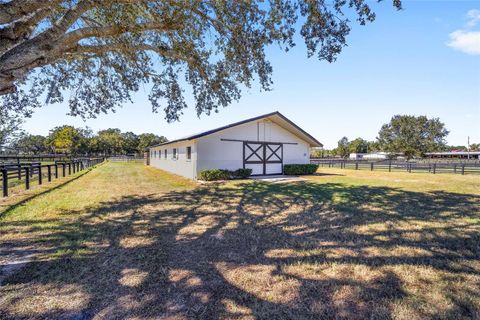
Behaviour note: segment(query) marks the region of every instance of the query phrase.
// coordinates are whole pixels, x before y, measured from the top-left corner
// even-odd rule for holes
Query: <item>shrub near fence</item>
[[[36,180],[38,185],[42,185],[45,179],[49,182],[54,178],[64,177],[96,165],[104,161],[104,158],[94,158],[92,159],[80,159],[65,161],[57,161],[53,164],[47,164],[43,165],[39,162],[26,163],[4,164],[0,165],[0,181],[2,185],[2,191],[3,197],[7,197],[9,193],[9,188],[20,185],[24,183],[26,190],[30,189],[32,182]]]
[[[460,162],[456,163],[452,162],[424,162],[413,162],[389,160],[376,162],[362,161],[336,159],[332,160],[311,159],[311,163],[317,164],[321,167],[328,167],[346,169],[380,171],[393,172],[391,171],[420,172],[436,174],[439,173],[468,174],[480,174],[480,165],[477,161],[465,162]]]

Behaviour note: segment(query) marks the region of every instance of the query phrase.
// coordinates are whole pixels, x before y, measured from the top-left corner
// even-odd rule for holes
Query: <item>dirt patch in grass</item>
[[[307,181],[274,184],[260,181],[236,182],[202,186],[141,165],[108,164],[65,187],[37,198],[9,212],[0,222],[0,245],[15,244],[16,249],[35,248],[32,261],[6,278],[0,290],[0,314],[5,318],[108,318],[299,319],[468,319],[480,317],[480,195],[467,179],[464,186],[443,184],[440,178],[428,176],[424,183],[406,173],[395,173],[395,182],[349,174],[316,176]]]

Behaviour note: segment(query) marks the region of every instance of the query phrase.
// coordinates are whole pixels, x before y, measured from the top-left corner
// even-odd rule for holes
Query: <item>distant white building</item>
[[[437,152],[425,153],[425,157],[428,158],[437,158],[450,159],[448,158],[455,159],[480,159],[480,151],[450,151],[448,152]]]
[[[310,162],[310,148],[323,146],[320,142],[277,111],[268,114],[245,120],[222,127],[157,145],[149,148],[149,162],[152,166],[192,179],[196,179],[199,172],[206,169],[224,169],[235,170],[241,168],[251,168],[253,175],[259,175],[282,174],[284,164],[305,164]]]
[[[349,155],[349,159],[352,160],[384,160],[389,159],[390,154],[386,152],[377,152],[375,153],[352,153]]]

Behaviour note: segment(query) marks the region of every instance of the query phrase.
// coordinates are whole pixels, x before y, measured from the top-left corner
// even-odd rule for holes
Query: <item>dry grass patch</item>
[[[140,164],[107,164],[64,186],[0,213],[0,244],[3,250],[2,261],[28,254],[30,258],[23,267],[6,276],[0,289],[0,313],[3,318],[69,318],[272,319],[472,319],[480,317],[480,181],[466,176],[365,172],[331,169],[302,181],[278,184],[256,181],[201,185],[203,186]]]

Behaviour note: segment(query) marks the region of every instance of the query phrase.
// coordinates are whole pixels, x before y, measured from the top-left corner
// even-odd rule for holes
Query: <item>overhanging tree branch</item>
[[[147,44],[129,45],[122,44],[116,43],[118,44],[94,45],[78,45],[65,51],[63,57],[69,57],[67,55],[91,53],[98,57],[110,52],[133,53],[143,51],[152,51],[165,58],[180,62],[185,62],[193,69],[197,70],[204,79],[208,81],[208,75],[199,57],[195,54],[191,52],[189,55],[179,52],[164,46],[155,46]]]
[[[123,25],[99,27],[87,27],[75,30],[66,34],[60,41],[64,45],[68,46],[70,44],[76,43],[83,39],[94,37],[102,38],[103,37],[110,37],[120,35],[124,33],[137,33],[152,30],[159,32],[166,32],[180,29],[182,25],[171,23],[161,23],[152,22],[148,23],[144,23],[135,25]]]
[[[207,113],[240,98],[240,86],[250,87],[255,79],[263,90],[270,90],[272,68],[266,57],[265,47],[275,43],[286,50],[295,45],[294,38],[298,18],[302,16],[300,32],[306,43],[309,56],[317,55],[319,59],[332,62],[346,44],[346,37],[350,31],[350,22],[343,13],[344,8],[352,8],[360,25],[372,21],[376,17],[366,0],[333,0],[327,5],[325,1],[296,0],[252,1],[106,0],[0,0],[0,98],[8,108],[28,108],[41,105],[38,97],[47,96],[47,103],[62,102],[65,91],[72,91],[68,103],[72,114],[94,116],[100,112],[112,110],[129,100],[142,83],[153,82],[150,97],[154,111],[163,107],[168,120],[177,120],[186,105],[183,85],[190,85],[197,113]],[[400,0],[391,0],[396,8],[401,9]],[[185,80],[179,80],[183,71]],[[29,76],[35,81],[26,81]]]
[[[25,17],[40,9],[46,8],[52,5],[52,4],[62,2],[53,0],[51,1],[27,0],[14,0],[9,2],[0,4],[0,24],[8,24]]]

